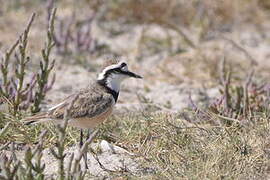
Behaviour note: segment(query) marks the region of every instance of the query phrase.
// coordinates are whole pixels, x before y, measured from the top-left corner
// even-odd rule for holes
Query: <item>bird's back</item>
[[[46,112],[38,114],[29,118],[28,117],[28,121],[41,122],[45,119],[48,121],[52,120],[57,123],[61,123],[64,117],[66,111],[68,110],[68,118],[71,119],[69,123],[72,126],[83,128],[92,128],[105,120],[110,114],[115,103],[113,95],[107,91],[105,87],[101,85],[97,82],[93,82],[87,87],[69,96],[61,102],[55,106],[51,108]]]

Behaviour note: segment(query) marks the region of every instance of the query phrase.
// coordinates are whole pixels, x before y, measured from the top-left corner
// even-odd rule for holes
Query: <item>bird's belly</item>
[[[74,119],[72,119],[67,123],[71,126],[72,126],[84,129],[90,129],[94,128],[100,124],[105,121],[112,112],[113,108],[110,108],[110,109],[106,111],[101,114],[91,118],[87,117],[78,118]]]

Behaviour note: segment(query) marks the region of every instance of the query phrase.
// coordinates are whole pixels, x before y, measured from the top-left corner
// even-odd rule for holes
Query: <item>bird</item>
[[[87,87],[82,89],[77,92],[72,94],[64,99],[59,103],[48,109],[48,110],[26,118],[25,121],[27,125],[32,124],[39,123],[52,122],[56,124],[61,124],[64,120],[65,113],[67,110],[69,111],[68,116],[68,125],[79,128],[81,129],[80,146],[84,145],[83,144],[83,129],[92,130],[107,119],[112,113],[114,107],[118,99],[120,91],[121,84],[125,79],[130,78],[135,78],[142,79],[142,76],[130,71],[126,62],[122,61],[117,63],[110,65],[106,67],[98,74],[97,79],[91,82]]]

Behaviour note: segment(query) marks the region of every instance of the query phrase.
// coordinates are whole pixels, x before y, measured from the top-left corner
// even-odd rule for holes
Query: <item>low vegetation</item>
[[[181,116],[177,116],[161,113],[162,114],[133,115],[126,117],[120,117],[116,118],[117,121],[106,126],[108,128],[103,128],[105,137],[113,129],[114,138],[116,144],[129,150],[141,158],[141,161],[146,173],[142,176],[146,178],[159,178],[170,179],[174,177],[193,179],[218,179],[222,178],[235,179],[267,179],[269,172],[269,149],[267,141],[269,129],[268,120],[262,117],[256,118],[255,122],[242,123],[234,122],[229,126],[223,125],[210,125],[222,120],[214,115],[207,122],[193,123],[186,120]]]
[[[45,1],[25,1],[9,0],[0,9],[0,14],[13,12],[25,14],[27,10],[41,9],[48,22],[40,23],[41,19],[36,13],[32,14],[22,33],[8,49],[0,41],[0,47],[3,51],[0,66],[0,179],[6,180],[15,179],[79,179],[97,178],[82,168],[80,163],[84,152],[99,154],[99,150],[94,150],[88,147],[91,142],[104,140],[130,151],[140,167],[139,172],[133,172],[128,169],[117,171],[108,170],[99,164],[108,174],[109,178],[120,177],[124,179],[171,179],[175,178],[184,179],[269,179],[270,169],[269,113],[270,95],[269,83],[259,70],[257,60],[237,42],[223,35],[233,30],[239,24],[254,24],[260,32],[270,9],[270,5],[267,0],[250,1],[234,0],[223,1],[219,4],[211,0],[203,1],[193,0],[188,2],[175,0],[142,1],[128,0],[105,1],[87,0],[76,3],[76,9],[73,1],[60,2],[51,0]],[[79,138],[78,128],[67,127],[68,110],[65,114],[65,123],[59,127],[49,124],[39,124],[27,127],[23,122],[23,118],[42,109],[49,90],[53,88],[55,77],[53,73],[58,71],[53,56],[61,63],[71,61],[65,64],[74,65],[74,61],[85,59],[96,59],[104,57],[103,50],[108,47],[108,55],[121,53],[108,45],[100,43],[93,30],[95,25],[100,27],[114,39],[137,26],[142,26],[141,36],[138,42],[138,53],[134,61],[147,62],[144,52],[150,57],[162,52],[168,52],[165,57],[157,56],[164,59],[158,66],[163,78],[175,84],[181,84],[186,78],[197,84],[201,81],[209,83],[211,87],[219,87],[219,94],[200,105],[190,97],[189,108],[182,109],[177,112],[170,111],[171,106],[155,106],[155,102],[143,95],[138,95],[139,103],[150,106],[140,111],[129,113],[116,113],[104,124],[97,128],[77,154],[73,153],[67,160],[65,149],[76,144]],[[207,56],[207,46],[200,47],[202,43],[210,41],[216,38],[228,42],[238,53],[244,55],[240,59],[227,57],[224,49],[223,56],[215,52],[219,46],[218,42],[211,51],[211,55]],[[45,44],[41,51],[35,52],[33,46],[29,46],[31,41],[31,33],[46,27]],[[48,149],[58,163],[58,171],[53,175],[45,173],[45,167],[50,165],[43,162],[44,154]],[[146,30],[155,25],[167,35],[165,42],[157,37],[147,37]],[[159,75],[151,76],[152,68],[142,67],[147,71],[145,81],[159,81]],[[174,35],[176,32],[178,47],[172,50]],[[180,75],[179,67],[180,63],[184,68],[184,73]],[[57,14],[54,6],[59,7],[61,14]],[[145,85],[145,94],[152,90]],[[93,66],[98,66],[102,63],[94,61]],[[92,12],[84,17],[82,12]],[[86,64],[75,63],[77,67]],[[169,67],[176,68],[173,73]],[[30,72],[34,66],[35,72]],[[12,18],[5,16],[12,22]],[[186,53],[186,60],[182,55]],[[25,10],[18,8],[23,6]]]

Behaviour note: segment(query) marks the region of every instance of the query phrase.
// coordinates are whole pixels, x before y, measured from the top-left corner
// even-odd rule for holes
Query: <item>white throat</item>
[[[106,81],[106,85],[111,89],[116,92],[119,92],[120,90],[121,83],[126,77],[123,75],[114,74],[110,75],[109,77],[107,77]]]

